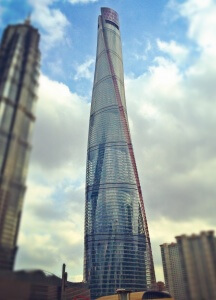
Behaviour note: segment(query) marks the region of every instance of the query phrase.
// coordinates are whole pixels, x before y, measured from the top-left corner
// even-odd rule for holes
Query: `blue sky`
[[[25,199],[22,222],[19,237],[19,247],[16,268],[40,268],[60,275],[62,262],[67,263],[70,280],[82,280],[85,171],[88,125],[97,37],[97,18],[103,5],[110,7],[119,12],[124,62],[126,95],[130,127],[144,198],[153,250],[157,280],[163,280],[159,244],[166,242],[173,242],[176,235],[210,229],[216,229],[215,214],[215,198],[216,154],[215,130],[216,122],[215,103],[216,87],[215,83],[216,68],[213,63],[216,58],[216,3],[212,0],[109,0],[105,1],[71,0],[2,0],[0,6],[0,34],[7,24],[22,22],[30,11],[33,26],[37,27],[41,34],[41,72],[33,144],[27,184],[28,188]]]
[[[173,13],[165,1],[140,0],[134,1],[90,1],[90,3],[81,3],[71,4],[70,1],[40,1],[23,1],[19,0],[17,1],[3,1],[4,10],[2,16],[2,22],[1,31],[8,23],[21,22],[31,11],[32,15],[32,23],[40,30],[42,37],[41,47],[42,55],[42,59],[41,70],[52,79],[62,81],[68,85],[71,90],[86,96],[86,88],[88,91],[88,96],[91,91],[91,83],[87,80],[75,80],[78,66],[91,59],[95,59],[97,32],[97,19],[101,6],[110,6],[119,13],[121,22],[121,31],[123,47],[125,72],[137,76],[147,69],[149,64],[151,64],[158,50],[155,42],[158,37],[166,41],[174,38],[181,41],[183,31],[185,28],[185,21],[170,21],[173,17]],[[93,61],[89,67],[92,73],[94,66]],[[58,35],[55,31],[55,27],[58,28]],[[151,44],[151,51],[148,49]]]

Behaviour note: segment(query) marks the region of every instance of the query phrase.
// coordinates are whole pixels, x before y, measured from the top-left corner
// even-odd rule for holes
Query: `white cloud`
[[[168,60],[163,57],[156,57],[154,60],[156,64],[149,67],[149,73],[151,74],[149,78],[151,85],[148,89],[149,90],[154,91],[154,96],[155,92],[158,93],[157,89],[159,88],[159,92],[163,94],[169,92],[173,91],[172,92],[177,88],[178,84],[181,80],[181,75],[178,68],[176,64]]]
[[[72,277],[72,281],[75,282],[81,282],[83,279],[83,275],[76,275]]]
[[[211,0],[201,1],[203,0],[189,0],[185,1],[181,4],[171,1],[169,1],[176,4],[171,6],[173,7],[178,15],[187,19],[189,25],[188,28],[188,37],[196,42],[199,46],[207,51],[215,52],[216,46],[216,37],[215,33],[216,29],[216,5],[215,1]]]
[[[48,63],[48,66],[52,74],[56,75],[60,75],[60,76],[64,77],[64,71],[63,64],[61,58],[59,58],[54,61]]]
[[[88,58],[84,63],[77,66],[76,69],[76,73],[74,77],[74,80],[78,80],[83,79],[81,78],[93,80],[93,71],[94,59],[92,58]]]
[[[152,46],[149,40],[147,40],[147,43],[145,40],[145,44],[146,42],[147,44],[145,47],[144,51],[143,51],[139,53],[135,52],[133,55],[136,60],[146,61],[148,56],[148,53],[151,51],[152,47]],[[143,49],[143,43],[136,39],[134,41],[140,48],[140,45]]]
[[[30,178],[28,182],[28,188],[25,201],[23,217],[21,224],[21,229],[18,242],[20,248],[18,254],[16,265],[16,269],[25,268],[38,268],[60,275],[61,267],[62,263],[66,263],[70,280],[80,280],[82,272],[83,254],[84,212],[84,188],[81,186],[73,186],[71,181],[70,195],[63,188],[65,178],[59,177],[54,186],[49,180],[45,184],[45,174],[40,173],[40,178],[32,179],[35,175],[33,167],[30,171]],[[59,196],[55,197],[58,192]]]
[[[43,44],[45,49],[49,48],[64,40],[65,38],[65,34],[67,26],[70,24],[66,17],[59,9],[51,8],[51,5],[56,1],[54,0],[44,0],[46,1],[40,0],[35,1],[33,0],[29,0],[29,2],[32,6],[33,7],[33,11],[31,16],[32,20],[42,28],[42,36]]]
[[[17,259],[16,268],[41,268],[56,274],[60,275],[61,267],[62,263],[66,262],[70,280],[80,280],[82,276],[83,253],[84,211],[85,192],[84,185],[87,142],[87,134],[89,114],[89,105],[82,98],[75,94],[71,93],[67,86],[59,82],[53,81],[42,75],[40,79],[39,98],[37,110],[37,117],[33,145],[33,153],[31,161],[27,185],[28,187],[24,207],[20,233],[18,244],[20,248]]]
[[[70,280],[81,280],[83,257],[84,207],[84,198],[85,192],[83,186],[72,186],[73,181],[67,178],[67,185],[71,186],[69,195],[64,189],[64,182],[65,178],[58,177],[54,186],[52,180],[46,181],[46,174],[40,173],[40,178],[35,178],[34,168],[31,167],[28,183],[28,188],[25,201],[20,233],[18,242],[19,248],[16,264],[16,269],[25,268],[30,269],[34,268],[41,269],[51,272],[60,276],[61,268],[62,263],[66,263]],[[60,195],[57,198],[56,194]]]
[[[137,78],[126,78],[126,91],[128,107],[128,114],[133,123],[132,137],[134,141],[134,146],[147,207],[151,216],[156,218],[163,214],[172,219],[179,220],[189,220],[193,218],[208,220],[209,224],[214,224],[213,205],[216,193],[212,178],[216,175],[214,169],[216,144],[213,137],[216,124],[216,114],[212,107],[215,100],[216,89],[213,79],[216,75],[216,67],[211,63],[211,56],[208,64],[203,62],[203,52],[197,61],[182,73],[176,64],[160,57],[156,59],[156,64],[150,67],[148,72]]]
[[[140,60],[145,61],[147,60],[147,56],[144,54],[140,54],[134,53],[134,55],[133,55],[136,60]]]
[[[39,92],[39,99],[37,105],[37,120],[35,126],[35,130],[33,144],[32,163],[33,163],[44,170],[50,172],[51,169],[58,169],[58,172],[63,172],[62,174],[70,176],[77,175],[82,169],[85,163],[87,144],[87,137],[89,113],[89,105],[79,96],[77,94],[71,93],[68,87],[62,83],[50,80],[46,76],[42,75],[40,78]],[[54,171],[53,176],[56,175]]]
[[[216,163],[215,158],[216,145],[214,137],[214,129],[216,125],[216,113],[212,108],[215,102],[216,87],[214,81],[216,74],[216,68],[214,62],[216,57],[214,49],[215,40],[209,37],[215,30],[212,14],[216,15],[214,11],[216,4],[212,1],[190,1],[175,5],[176,13],[188,20],[188,37],[201,49],[192,60],[188,60],[183,72],[179,64],[188,51],[174,40],[169,43],[158,40],[158,45],[162,52],[167,53],[171,56],[172,60],[162,57],[156,57],[147,72],[136,78],[126,78],[126,92],[129,118],[133,121],[132,132],[138,167],[142,184],[145,203],[150,222],[150,231],[154,218],[158,223],[158,232],[164,232],[164,242],[169,233],[167,229],[161,230],[163,223],[160,218],[164,216],[177,225],[182,234],[190,232],[190,228],[196,227],[202,229],[207,229],[215,228],[214,204],[216,195],[216,190],[212,179],[216,176],[214,167]],[[213,21],[211,29],[203,24],[208,24]],[[175,225],[170,226],[174,238],[174,229]],[[155,234],[153,231],[152,238],[154,243]],[[181,226],[182,222],[188,225]],[[176,59],[179,54],[180,59]]]
[[[157,44],[159,49],[163,52],[167,53],[174,61],[178,63],[182,63],[186,58],[188,54],[188,52],[187,48],[183,46],[178,44],[173,40],[169,42],[162,41],[159,39],[157,39]]]

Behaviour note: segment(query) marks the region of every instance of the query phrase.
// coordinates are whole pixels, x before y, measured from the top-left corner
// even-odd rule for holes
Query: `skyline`
[[[147,214],[157,276],[157,280],[163,279],[159,245],[164,242],[174,241],[174,236],[183,233],[197,233],[201,230],[216,228],[214,217],[215,188],[213,179],[215,174],[215,143],[213,133],[215,122],[215,113],[212,108],[215,98],[214,78],[216,69],[212,63],[215,57],[216,6],[213,1],[177,1],[161,1],[155,5],[150,1],[138,1],[134,7],[129,1],[117,1],[96,1],[83,4],[46,0],[26,5],[27,1],[2,1],[1,32],[7,24],[21,22],[32,8],[32,23],[41,33],[42,70],[37,107],[37,119],[33,136],[33,147],[27,184],[28,188],[24,203],[23,217],[19,239],[19,250],[17,260],[17,267],[38,267],[58,274],[62,261],[68,265],[68,272],[76,279],[82,276],[83,253],[84,189],[88,123],[96,42],[97,15],[101,6],[109,6],[119,13],[122,34],[126,95],[131,133]],[[79,34],[85,35],[85,45],[80,44]],[[137,27],[142,28],[141,37],[135,34]],[[46,31],[50,33],[48,39]]]

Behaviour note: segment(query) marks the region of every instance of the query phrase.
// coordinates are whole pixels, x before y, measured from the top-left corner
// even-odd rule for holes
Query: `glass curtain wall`
[[[39,38],[38,32],[27,22],[23,24],[8,26],[4,32],[1,43],[0,52],[0,270],[9,270],[13,269],[16,251],[17,251],[17,238],[24,196],[26,187],[25,186],[29,156],[31,148],[30,142],[32,130],[32,126],[35,120],[34,113],[35,102],[37,98],[36,91],[38,85],[39,67],[39,60],[40,56],[38,48]]]
[[[114,294],[117,288],[124,288],[139,291],[147,289],[155,280],[154,270],[147,224],[140,185],[129,131],[125,97],[121,42],[118,14],[110,8],[102,8],[98,21],[98,39],[95,72],[90,116],[87,161],[86,190],[85,225],[84,278],[90,285],[92,299],[105,295]]]

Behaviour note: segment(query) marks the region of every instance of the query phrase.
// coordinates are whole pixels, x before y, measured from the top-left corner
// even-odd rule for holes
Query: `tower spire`
[[[25,25],[30,25],[31,23],[31,12],[29,12],[24,22]]]

